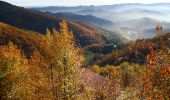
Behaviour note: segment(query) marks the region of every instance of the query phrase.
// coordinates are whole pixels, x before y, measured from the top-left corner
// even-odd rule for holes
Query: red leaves
[[[145,93],[148,89],[149,85],[147,84],[145,84],[144,87],[144,91]]]
[[[158,62],[158,57],[157,59],[156,54],[154,50],[152,49],[154,48],[150,48],[150,55],[149,53],[146,57],[149,65],[157,64]]]
[[[163,29],[162,26],[159,25],[154,28],[158,31],[159,31]]]

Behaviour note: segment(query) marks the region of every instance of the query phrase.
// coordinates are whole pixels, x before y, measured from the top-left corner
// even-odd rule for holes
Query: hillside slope
[[[123,62],[135,63],[142,64],[146,64],[147,62],[147,57],[146,59],[147,54],[149,54],[151,53],[151,49],[156,50],[160,49],[162,50],[166,50],[168,49],[169,51],[170,45],[170,33],[166,33],[168,34],[163,34],[163,36],[156,37],[148,39],[135,40],[137,41],[130,43],[129,43],[124,46],[123,47],[121,50],[114,51],[105,55],[105,56],[100,59],[99,58],[96,62],[96,64],[101,66],[110,65],[118,65],[122,63]]]
[[[60,23],[62,19],[58,18],[55,16],[41,12],[33,10],[31,10],[20,7],[15,6],[2,1],[0,1],[0,13],[1,11],[0,18],[0,22],[3,22],[17,27],[25,29],[30,30],[44,34],[46,30],[46,28],[54,28],[59,29],[59,23]],[[68,21],[69,26],[70,30],[72,30],[77,41],[79,41],[80,45],[83,46],[94,44],[104,44],[106,40],[106,38],[95,28],[84,24],[71,21]]]
[[[24,51],[24,53],[28,56],[34,51],[32,50],[39,48],[39,42],[43,41],[42,40],[42,35],[38,33],[30,31],[23,30],[6,24],[0,22],[0,45],[4,45],[8,43],[9,42],[13,42],[19,49]]]

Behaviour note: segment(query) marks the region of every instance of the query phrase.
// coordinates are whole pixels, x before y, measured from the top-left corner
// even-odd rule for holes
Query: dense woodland
[[[103,68],[97,65],[93,65],[88,69],[82,67],[86,67],[84,62],[86,58],[85,58],[83,54],[84,50],[78,47],[75,42],[72,32],[69,31],[67,25],[67,21],[63,20],[60,24],[60,31],[52,30],[47,30],[46,35],[32,34],[36,38],[35,40],[30,37],[24,37],[27,33],[26,31],[12,27],[2,23],[1,26],[1,32],[0,61],[1,63],[0,68],[1,72],[0,83],[0,99],[32,99],[36,100],[43,99],[70,100],[68,99],[78,100],[83,98],[83,100],[111,100],[118,99],[122,100],[127,99],[162,99],[169,100],[170,88],[169,86],[170,82],[170,54],[169,47],[165,45],[161,48],[155,50],[150,46],[149,51],[146,56],[146,64],[131,63],[125,62],[117,66],[109,65],[105,65]],[[20,34],[10,35],[10,31],[13,32],[17,32]],[[8,35],[9,41],[5,40],[4,34]],[[8,27],[8,31],[3,30]],[[15,40],[12,36],[16,36]],[[166,39],[168,34],[166,34]]]
[[[126,43],[117,35],[111,35],[105,31],[90,26],[83,23],[60,19],[55,18],[53,15],[46,15],[46,13],[24,9],[26,8],[15,7],[4,2],[0,2],[0,9],[2,6],[3,16],[0,15],[0,100],[169,100],[170,98],[170,33],[166,33],[161,30],[163,30],[161,26],[156,26],[157,36],[149,39],[139,39],[135,41],[130,41]],[[8,10],[14,13],[19,10],[24,15],[28,17],[32,16],[31,19],[38,15],[38,18],[31,21],[28,20],[28,26],[26,26],[25,17],[21,17],[18,12],[15,17],[10,18],[10,15],[7,19],[4,15],[7,11],[4,6],[9,7]],[[40,17],[40,22],[31,28],[29,27]],[[50,27],[41,23],[48,23],[49,20],[49,25],[58,25],[54,27]],[[43,32],[46,34],[41,34],[37,32]],[[54,20],[55,24],[52,23]],[[11,10],[14,7],[15,9]]]

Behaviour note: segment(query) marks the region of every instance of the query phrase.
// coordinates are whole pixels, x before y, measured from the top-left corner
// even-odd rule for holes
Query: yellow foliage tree
[[[23,99],[27,99],[31,98],[32,94],[32,89],[29,83],[28,66],[27,60],[24,56],[20,54],[20,52],[17,48],[16,46],[11,43],[7,44],[9,45],[4,46],[0,46],[0,99],[18,99],[18,100],[22,98]]]
[[[79,80],[77,80],[79,75],[80,69],[83,63],[83,58],[81,49],[76,46],[72,32],[69,31],[66,20],[63,20],[60,24],[60,30],[59,32],[53,29],[53,31],[52,32],[48,31],[44,38],[44,43],[41,44],[43,48],[44,55],[49,68],[51,69],[51,80],[54,99],[62,99],[66,100],[74,97],[77,96],[78,90],[78,86]]]
[[[100,74],[100,67],[98,65],[94,65],[91,67],[91,71],[95,73]]]

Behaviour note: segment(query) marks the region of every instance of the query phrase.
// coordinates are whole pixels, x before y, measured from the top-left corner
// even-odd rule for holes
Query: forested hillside
[[[139,39],[134,42],[130,43],[127,44],[123,46],[123,48],[116,51],[114,51],[106,55],[101,59],[96,61],[96,64],[103,66],[109,64],[113,65],[117,65],[121,64],[121,63],[126,61],[132,63],[146,64],[147,62],[146,56],[150,53],[150,49],[156,50],[160,49],[165,50],[170,48],[170,33],[167,33],[167,34],[159,36],[149,39]]]
[[[79,20],[74,21],[70,18],[65,19],[61,15],[59,19],[55,14],[43,12],[15,6],[0,0],[0,100],[169,100],[170,98],[170,33],[165,31],[163,26],[159,25],[155,25],[155,29],[153,28],[157,36],[146,39],[138,39],[134,41],[128,41],[119,34],[94,26],[85,23],[88,18],[96,19],[96,23],[102,21],[108,21],[91,16],[77,15]],[[101,6],[106,9],[108,7],[117,9],[116,8],[121,5],[115,6]],[[80,7],[70,7],[70,10],[74,10]],[[59,7],[59,10],[69,9],[64,7]],[[94,11],[95,9],[90,9],[83,12]],[[140,29],[140,25],[135,27],[135,29]],[[87,7],[80,6],[82,9]],[[151,34],[146,32],[142,34]],[[127,3],[125,6],[129,7]],[[93,8],[93,6],[88,7]]]
[[[95,93],[93,90],[86,90],[87,87],[89,89],[94,87],[90,85],[88,87],[89,82],[82,83],[83,80],[86,80],[86,77],[82,76],[80,72],[83,65],[84,58],[81,49],[75,45],[75,43],[72,32],[69,31],[67,25],[66,21],[64,21],[59,25],[61,26],[60,31],[56,31],[55,29],[52,31],[47,30],[47,32],[45,36],[35,33],[18,29],[14,27],[1,23],[1,33],[0,60],[1,64],[0,65],[0,73],[1,77],[0,86],[0,99],[35,99],[37,100],[41,98],[52,99],[59,99],[59,100],[63,99],[65,100],[71,98],[80,98],[84,97],[87,98],[93,96],[90,94],[88,94],[88,91],[92,91]],[[24,57],[28,52],[30,50],[28,58]],[[25,51],[25,53],[22,52]]]
[[[33,51],[34,50],[39,48],[39,44],[42,40],[42,35],[38,33],[31,31],[23,30],[9,25],[2,23],[0,23],[0,45],[5,45],[9,43],[9,42],[13,42],[19,49],[23,50],[26,55],[26,56],[30,56],[30,55]]]
[[[45,34],[47,28],[51,29],[54,28],[59,29],[59,23],[61,20],[61,19],[51,15],[37,11],[31,10],[27,10],[27,9],[15,6],[9,4],[1,1],[0,4],[0,10],[1,14],[0,17],[0,21],[17,27],[22,28],[29,30],[35,31],[36,32],[40,32],[41,34]],[[79,41],[82,46],[83,46],[95,43],[103,43],[105,42],[105,38],[94,28],[93,27],[89,27],[85,25],[78,23],[73,22],[69,22],[70,30],[72,30],[74,33],[77,40],[78,41]],[[86,43],[85,41],[86,39]]]
[[[34,10],[27,9],[22,7],[18,7],[2,1],[0,1],[0,13],[1,11],[0,17],[0,21],[14,26],[17,27],[25,29],[30,30],[41,33],[41,34],[45,34],[47,28],[51,29],[54,28],[58,30],[59,30],[59,24],[62,19],[61,17],[58,17],[52,14],[49,14],[41,12]],[[87,25],[83,23],[72,21],[68,21],[68,25],[70,30],[73,31],[75,37],[77,42],[82,46],[85,46],[93,44],[103,44],[108,42],[108,40],[105,34],[95,27]],[[120,36],[119,42],[120,41],[122,41]],[[110,33],[109,36],[113,37]]]
[[[113,99],[120,99],[120,100],[128,98],[139,99],[146,99],[150,98],[157,99],[168,99],[169,89],[169,78],[170,73],[169,66],[169,48],[166,43],[162,41],[161,47],[155,49],[150,46],[149,51],[146,57],[147,64],[142,65],[124,62],[118,66],[107,65],[104,67],[100,67],[96,65],[91,66],[90,69],[83,68],[84,66],[84,57],[82,49],[76,46],[74,38],[72,33],[68,29],[66,21],[62,21],[60,31],[52,30],[54,31],[47,30],[46,35],[42,35],[30,31],[26,31],[1,23],[1,29],[0,63],[0,73],[1,77],[0,86],[0,99],[33,99],[37,100],[43,98],[45,98],[49,100],[53,99],[60,100],[67,100],[71,99],[75,100],[79,99],[84,98],[83,100],[87,100],[92,99],[96,100],[100,99],[104,99],[108,100]],[[151,43],[155,43],[161,38],[159,37],[152,39],[147,41]],[[161,40],[167,40],[169,34],[166,34]],[[141,44],[141,41],[136,42]]]

